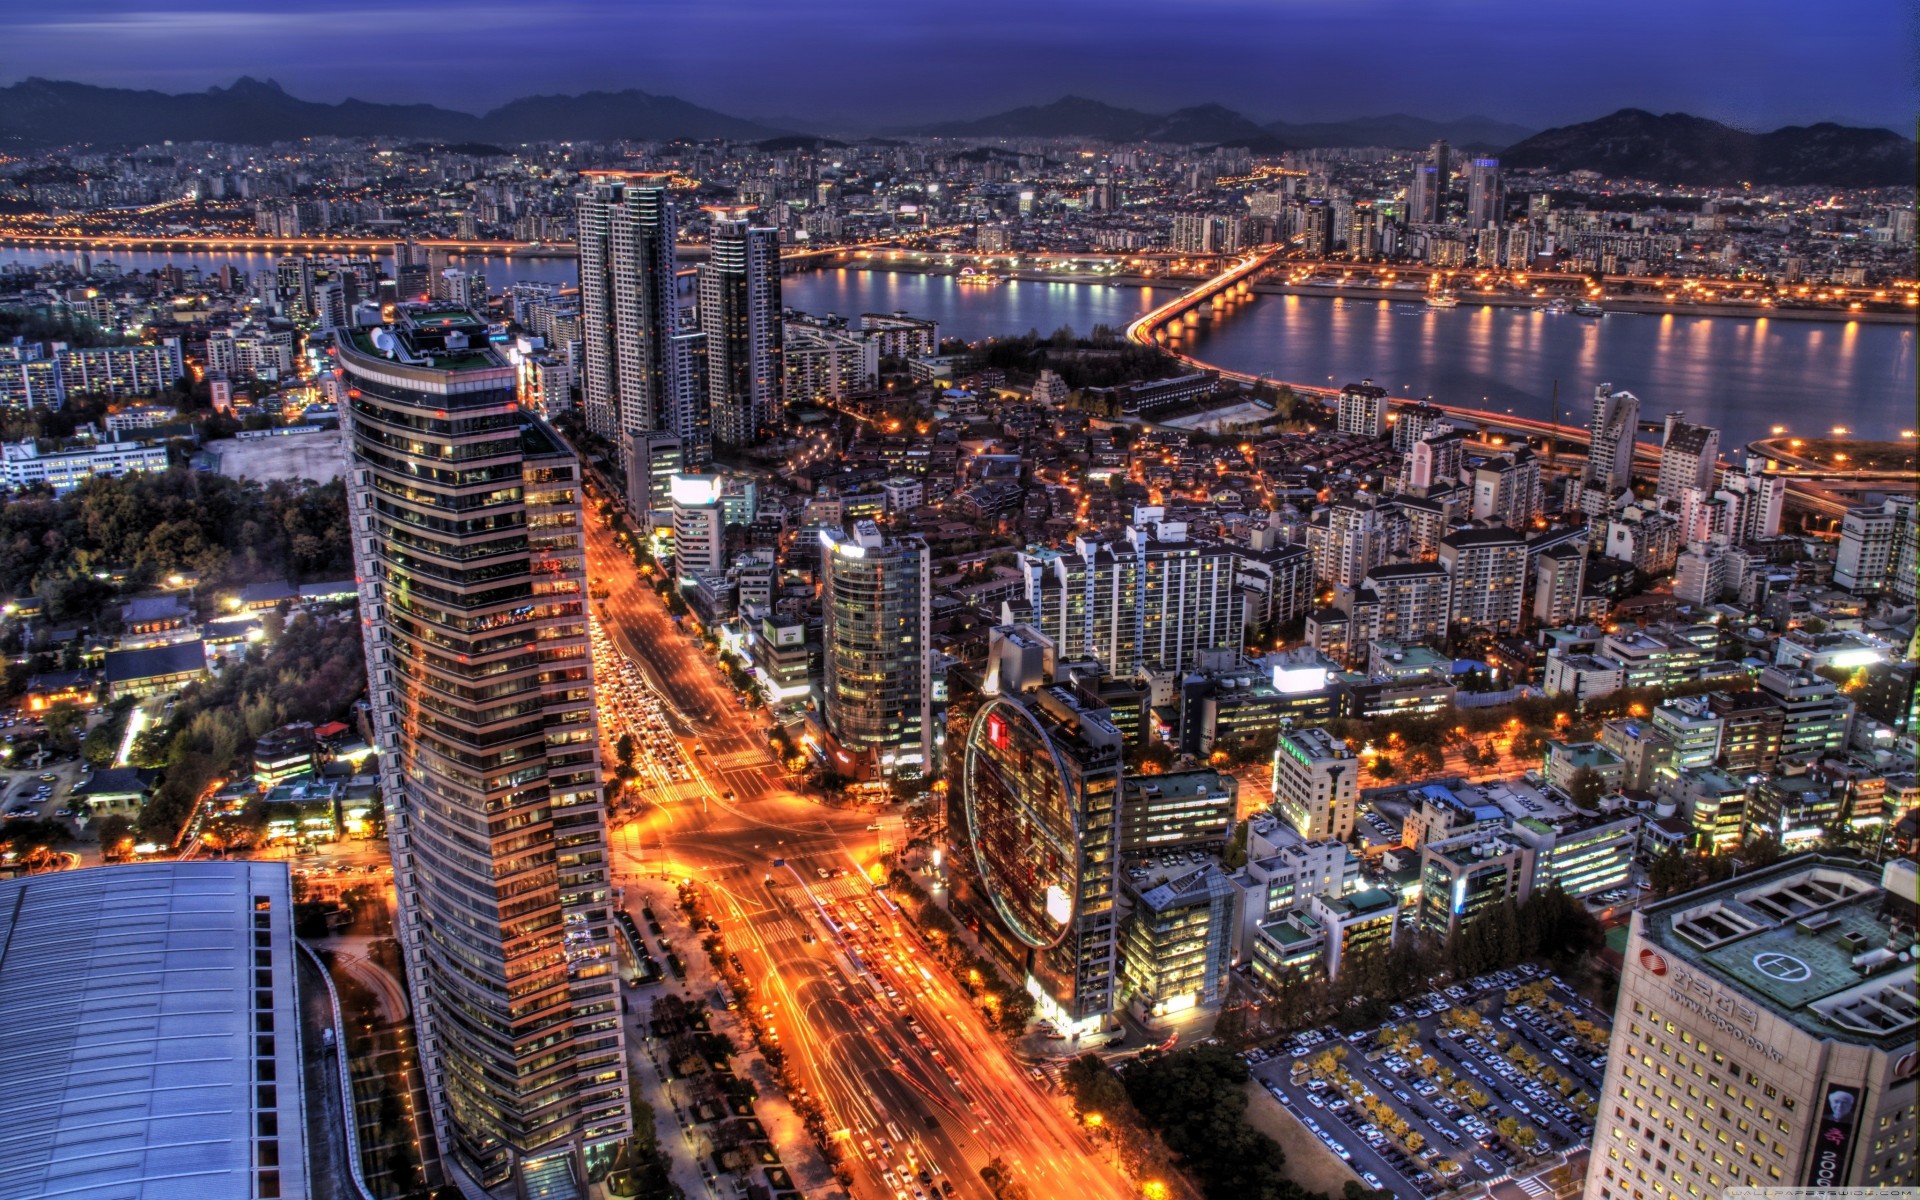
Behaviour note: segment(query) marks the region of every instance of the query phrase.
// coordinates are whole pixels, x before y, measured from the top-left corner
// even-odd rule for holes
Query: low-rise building
[[[1124,782],[1121,800],[1121,853],[1126,856],[1174,848],[1215,847],[1225,843],[1236,815],[1238,784],[1233,776],[1210,768],[1131,777]]]
[[[1124,890],[1131,909],[1123,919],[1121,934],[1120,993],[1137,1017],[1149,1022],[1217,1004],[1225,994],[1234,937],[1237,890],[1215,864],[1209,863],[1139,891],[1129,884]]]
[[[43,449],[31,438],[15,443],[0,444],[0,486],[13,491],[44,484],[57,495],[71,491],[89,479],[100,476],[118,477],[137,471],[165,471],[169,465],[166,446],[138,442],[113,442],[84,444],[66,448]]]
[[[176,690],[208,675],[204,643],[198,639],[189,641],[143,649],[111,651],[106,654],[104,661],[104,678],[108,699],[155,695]]]

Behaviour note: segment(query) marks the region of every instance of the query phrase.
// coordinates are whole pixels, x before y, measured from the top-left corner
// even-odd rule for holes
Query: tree
[[[1572,805],[1583,810],[1592,811],[1605,793],[1605,779],[1597,769],[1583,766],[1575,770],[1569,778],[1567,787],[1569,800]]]
[[[118,814],[108,814],[94,823],[94,831],[104,857],[109,861],[124,859],[130,854],[132,845],[133,823],[125,816]]]
[[[1222,856],[1223,867],[1231,871],[1244,867],[1249,858],[1247,849],[1249,828],[1248,822],[1242,821],[1236,825]]]

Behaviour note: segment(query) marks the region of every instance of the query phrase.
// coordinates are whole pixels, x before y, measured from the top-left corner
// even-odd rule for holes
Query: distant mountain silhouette
[[[1597,120],[1536,133],[1481,116],[1441,122],[1399,114],[1338,122],[1261,124],[1220,104],[1204,104],[1157,115],[1070,94],[1046,105],[1025,106],[981,117],[892,131],[898,134],[966,138],[1087,138],[1107,141],[1244,146],[1263,154],[1298,148],[1369,145],[1416,149],[1442,137],[1463,148],[1501,147],[1502,164],[1513,168],[1582,169],[1680,184],[1863,187],[1907,185],[1916,177],[1915,142],[1892,131],[1824,123],[1755,134],[1687,114],[1625,109]],[[352,99],[332,104],[297,99],[274,82],[243,76],[228,87],[178,95],[33,78],[0,89],[0,147],[23,149],[81,143],[118,145],[173,141],[223,141],[260,144],[317,136],[386,136],[439,144],[508,146],[534,141],[720,139],[764,142],[771,148],[799,148],[811,144],[809,132],[721,113],[680,99],[633,90],[522,97],[480,116],[430,105],[379,104]]]
[[[0,89],[0,145],[31,147],[76,143],[135,144],[162,141],[225,141],[261,144],[313,136],[391,136],[442,142],[524,142],[538,140],[767,138],[784,131],[703,108],[675,98],[635,91],[521,98],[481,116],[431,106],[379,104],[350,99],[335,105],[301,100],[287,94],[275,81],[242,77],[230,87],[179,95],[32,78]]]
[[[1069,94],[1046,105],[1025,106],[982,117],[919,127],[913,131],[934,136],[1040,138],[1084,137],[1115,141],[1135,140],[1135,134],[1164,118]]]
[[[1071,94],[1046,105],[1026,106],[974,119],[917,127],[912,132],[931,136],[1001,138],[1086,138],[1115,142],[1150,142],[1246,146],[1260,152],[1277,152],[1286,148],[1271,133],[1244,115],[1217,104],[1204,104],[1161,115],[1124,108]]]
[[[1277,121],[1266,124],[1265,129],[1281,141],[1300,148],[1373,146],[1406,149],[1422,149],[1443,138],[1458,148],[1491,150],[1520,141],[1535,132],[1525,127],[1476,115],[1449,121],[1436,121],[1404,114],[1394,114],[1333,122],[1299,123]]]
[[[1748,133],[1711,120],[1682,113],[1656,114],[1630,107],[1594,121],[1546,130],[1506,148],[1499,155],[1504,167],[1545,169],[1557,172],[1587,169],[1612,177],[1633,177],[1665,183],[1717,186],[1748,184],[1779,186],[1880,187],[1912,186],[1916,175],[1916,142],[1889,130],[1843,126],[1831,123],[1786,127],[1762,134]]]

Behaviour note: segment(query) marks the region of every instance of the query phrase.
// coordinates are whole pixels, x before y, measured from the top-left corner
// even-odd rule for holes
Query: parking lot
[[[1544,1171],[1558,1155],[1588,1142],[1607,1055],[1608,1017],[1530,964],[1438,989],[1396,1009],[1393,1022],[1343,1035],[1331,1028],[1312,1030],[1246,1054],[1256,1080],[1366,1184],[1402,1196],[1435,1196],[1458,1187]]]

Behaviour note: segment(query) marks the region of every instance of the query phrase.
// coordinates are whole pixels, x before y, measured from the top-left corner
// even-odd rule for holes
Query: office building
[[[961,785],[971,876],[983,905],[982,939],[1011,962],[1037,1000],[1040,1013],[1070,1033],[1098,1028],[1116,1004],[1118,847],[1123,736],[1100,709],[1087,706],[1064,687],[1044,686],[1031,692],[996,695],[977,711],[967,734]],[[956,886],[956,902],[969,903],[974,889]]]
[[[1389,404],[1386,390],[1373,384],[1371,379],[1345,385],[1337,398],[1337,427],[1340,432],[1379,440],[1387,435]]]
[[[1531,891],[1556,886],[1576,900],[1630,885],[1634,857],[1640,846],[1642,819],[1638,813],[1625,811],[1611,814],[1569,814],[1546,818],[1536,817],[1506,822],[1505,835],[1532,850],[1535,874]]]
[[[827,727],[845,752],[865,759],[868,768],[884,776],[925,774],[931,768],[933,743],[929,632],[929,550],[919,538],[884,538],[873,521],[856,521],[851,533],[823,532],[823,710]]]
[[[1827,752],[1844,749],[1849,739],[1854,707],[1853,702],[1841,694],[1833,682],[1810,672],[1774,666],[1763,669],[1758,677],[1758,691],[1768,696],[1782,713],[1778,755],[1787,758],[1812,759]]]
[[[1711,427],[1695,425],[1680,419],[1678,414],[1669,414],[1666,421],[1655,494],[1662,501],[1679,501],[1688,488],[1710,493],[1713,488],[1721,431]]]
[[[700,267],[698,279],[700,326],[705,335],[708,403],[714,440],[731,446],[749,446],[774,428],[780,419],[783,381],[783,335],[778,230],[753,226],[742,215],[714,221],[709,261]]]
[[[1442,840],[1423,843],[1420,848],[1420,880],[1419,923],[1428,935],[1448,940],[1473,919],[1509,901],[1520,905],[1530,896],[1536,874],[1534,849],[1502,831],[1476,831]]]
[[[1345,742],[1319,727],[1280,731],[1273,760],[1272,785],[1275,809],[1303,839],[1345,841],[1355,827],[1359,764]]]
[[[1182,672],[1196,667],[1203,651],[1241,647],[1245,607],[1236,588],[1236,555],[1230,546],[1187,539],[1184,524],[1160,521],[1151,528],[1130,528],[1114,541],[1078,536],[1068,548],[1027,550],[1018,557],[1035,623],[1068,660],[1097,660],[1110,675],[1129,676],[1148,665]]]
[[[1498,158],[1478,157],[1470,160],[1466,176],[1466,223],[1469,229],[1479,230],[1503,224],[1505,202],[1504,184]],[[1483,260],[1482,265],[1491,265]]]
[[[1914,866],[1903,860],[1877,870],[1849,857],[1800,856],[1640,909],[1632,916],[1584,1200],[1624,1200],[1721,1196],[1733,1188],[1876,1188],[1915,1185],[1915,982],[1908,951],[1914,939]]]
[[[0,1155],[0,1197],[305,1197],[336,1192],[309,1179],[308,1113],[302,1083],[313,1048],[304,1046],[291,882],[286,863],[231,860],[145,863],[27,875],[0,881],[0,1045],[0,1128],[6,1129],[7,1151]]]
[[[1589,456],[1583,479],[1588,490],[1601,492],[1608,500],[1630,487],[1633,470],[1633,455],[1639,420],[1640,401],[1632,392],[1614,390],[1610,383],[1602,383],[1595,388],[1590,424],[1591,440]]]
[[[1438,558],[1451,578],[1451,622],[1456,629],[1511,633],[1520,631],[1525,609],[1526,543],[1523,533],[1504,526],[1460,530],[1442,539]]]
[[[1325,937],[1322,951],[1325,976],[1331,980],[1336,979],[1360,956],[1390,949],[1398,923],[1400,903],[1391,892],[1380,888],[1369,888],[1345,894],[1319,893],[1309,898],[1306,911]]]
[[[684,467],[697,470],[706,464],[709,447],[704,334],[682,329],[676,279],[676,212],[666,176],[591,171],[577,204],[582,350],[580,385],[587,428],[613,441],[623,433],[668,432],[682,438]]]
[[[1173,849],[1219,848],[1227,841],[1237,810],[1238,785],[1234,776],[1207,768],[1128,778],[1122,791],[1121,852],[1129,856]]]
[[[1137,1018],[1148,1023],[1218,1004],[1225,996],[1233,945],[1236,888],[1217,866],[1209,861],[1143,887],[1129,882],[1123,891],[1130,907],[1122,923],[1120,957],[1120,996]]]
[[[683,473],[682,443],[675,434],[656,431],[644,431],[624,435],[628,511],[646,529],[654,513],[669,510],[673,494],[672,480]]]
[[[464,311],[407,308],[393,327],[354,331],[338,343],[338,362],[355,392],[349,410],[349,500],[371,705],[400,909],[399,938],[408,974],[432,1125],[444,1160],[486,1189],[534,1189],[557,1177],[599,1178],[631,1128],[613,944],[597,717],[587,631],[579,462],[552,433],[516,404],[514,369],[488,342],[484,323]]]
[[[721,496],[725,477],[713,475],[674,475],[670,483],[675,575],[682,587],[690,586],[692,580],[702,576],[718,576],[726,570],[726,519]]]

